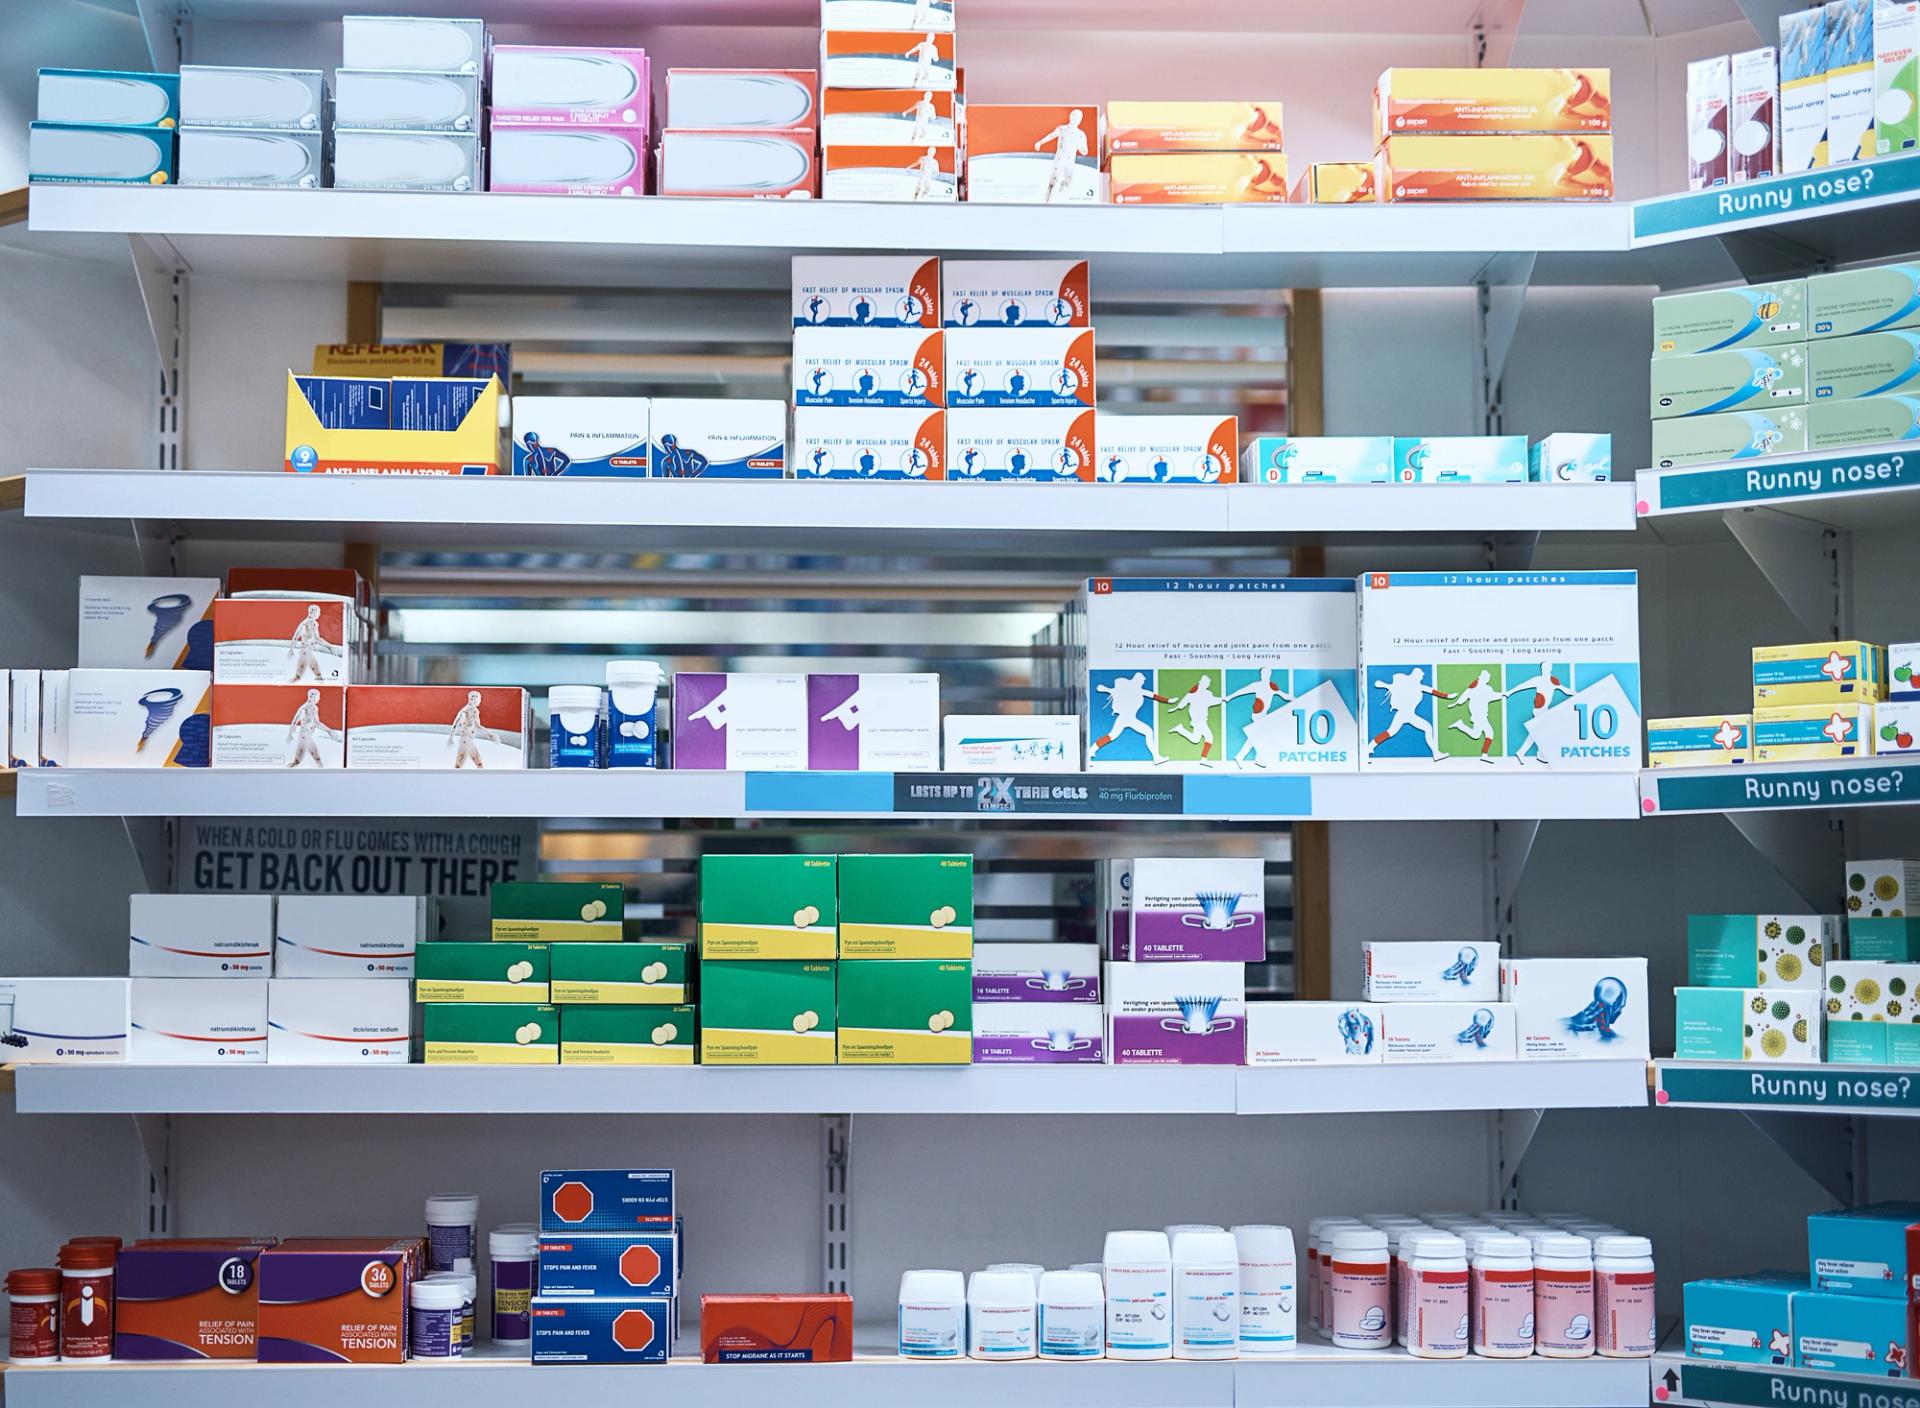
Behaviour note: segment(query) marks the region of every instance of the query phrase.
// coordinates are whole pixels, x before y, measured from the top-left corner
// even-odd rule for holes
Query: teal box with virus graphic
[[[1805,405],[1808,399],[1808,356],[1805,344],[1792,343],[1768,348],[1742,348],[1683,357],[1653,357],[1650,366],[1650,413],[1653,420]]]
[[[1806,1221],[1812,1285],[1816,1291],[1905,1302],[1908,1284],[1907,1227],[1920,1221],[1920,1203],[1888,1202],[1812,1215]]]
[[[1715,987],[1682,987],[1675,991],[1675,1057],[1680,1060],[1800,1064],[1819,1062],[1822,995],[1818,989],[1774,989]]]
[[[1920,975],[1920,964],[1850,960],[1829,964],[1826,980],[1827,1059],[1837,1064],[1920,1066]]]
[[[1339,484],[1362,483],[1388,484],[1394,482],[1394,439],[1390,436],[1258,436],[1247,444],[1241,455],[1241,482],[1256,484]]]
[[[1750,988],[1754,987],[1821,988],[1825,961],[1836,954],[1840,932],[1840,917],[1816,915],[1689,915],[1687,919],[1687,974],[1690,987]]]
[[[1743,1276],[1686,1282],[1682,1293],[1686,1354],[1692,1358],[1738,1364],[1787,1365],[1792,1362],[1792,1304],[1795,1293],[1809,1290],[1804,1272],[1765,1271]]]
[[[1793,1295],[1794,1366],[1805,1369],[1899,1378],[1906,1373],[1907,1307],[1904,1301],[1800,1290]],[[1859,1399],[1872,1402],[1878,1395],[1861,1393]]]
[[[1898,917],[1853,917],[1848,924],[1847,958],[1852,962],[1898,963],[1920,963],[1920,918]]]
[[[1394,441],[1394,480],[1399,483],[1521,483],[1529,481],[1529,449],[1526,436],[1396,437]]]

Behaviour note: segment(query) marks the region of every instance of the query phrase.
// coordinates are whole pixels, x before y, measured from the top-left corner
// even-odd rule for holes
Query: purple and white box
[[[561,126],[650,128],[650,65],[644,49],[573,46],[495,45],[491,70],[491,122],[494,128]]]
[[[498,192],[629,196],[646,194],[649,151],[647,128],[625,126],[529,128],[500,127],[497,122],[491,133],[488,190]]]
[[[1246,1017],[1244,964],[1225,962],[1158,963],[1146,962],[1113,962],[1106,965],[1103,976],[1106,1010],[1107,1062],[1111,1064],[1205,1064],[1238,1065],[1243,1063]]]
[[[1098,1063],[1104,1062],[1103,1017],[1100,1005],[1080,1002],[1010,1002],[975,1004],[973,1019],[973,1059],[976,1064],[1023,1064]]]
[[[973,960],[973,1001],[977,1004],[1017,1003],[1084,1006],[1101,1004],[1099,945],[1045,942],[996,942],[975,944]]]
[[[800,675],[694,673],[675,673],[673,691],[673,768],[802,772],[808,767],[807,677]]]
[[[1105,958],[1117,961],[1132,960],[1131,900],[1133,859],[1109,859],[1096,862],[1096,919],[1101,942],[1106,945]]]
[[[940,742],[939,676],[930,674],[814,674],[807,677],[808,744],[806,766],[813,770],[905,772],[938,770]]]
[[[1141,858],[1133,862],[1130,905],[1131,959],[1136,962],[1258,962],[1266,959],[1264,862],[1258,858]]]

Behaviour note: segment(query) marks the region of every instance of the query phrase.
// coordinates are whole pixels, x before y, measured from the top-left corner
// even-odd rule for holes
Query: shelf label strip
[[[1836,494],[1849,494],[1907,488],[1920,484],[1920,446],[1912,453],[1876,447],[1864,455],[1858,451],[1797,458],[1760,458],[1698,470],[1658,470],[1656,512],[1747,506]]]
[[[1637,240],[1811,214],[1831,208],[1920,190],[1920,156],[1907,156],[1778,177],[1748,184],[1637,202],[1633,207],[1633,237]]]
[[[1860,1070],[1849,1068],[1808,1069],[1759,1066],[1743,1069],[1661,1064],[1656,1104],[1761,1107],[1827,1108],[1839,1112],[1920,1110],[1920,1071],[1904,1072],[1891,1066],[1882,1070]]]
[[[1647,811],[1660,813],[1823,808],[1894,803],[1920,799],[1920,766],[1894,763],[1868,764],[1825,771],[1803,770],[1771,765],[1714,769],[1710,775],[1663,775],[1657,770],[1647,775]],[[1905,783],[1911,776],[1916,786],[1911,800],[1906,796]]]
[[[747,773],[745,780],[745,812],[766,815],[837,813],[872,815],[919,813],[1031,816],[1216,816],[1307,817],[1313,813],[1312,778],[1294,775],[1258,777],[1131,774]]]
[[[1686,1362],[1680,1368],[1679,1396],[1685,1400],[1763,1408],[1779,1408],[1783,1405],[1805,1405],[1809,1408],[1920,1408],[1920,1382],[1891,1376],[1884,1380],[1855,1379],[1844,1376],[1823,1376],[1802,1371],[1770,1373],[1762,1369],[1736,1369],[1717,1365]],[[1656,1370],[1656,1391],[1660,1386],[1661,1371]]]

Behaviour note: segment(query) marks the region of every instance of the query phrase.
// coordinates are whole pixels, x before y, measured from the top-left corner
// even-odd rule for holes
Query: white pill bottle
[[[1078,1360],[1102,1358],[1105,1345],[1105,1300],[1101,1277],[1089,1270],[1046,1271],[1039,1277],[1038,1358],[1053,1360]]]
[[[1357,1227],[1362,1225],[1357,1218],[1342,1216],[1323,1216],[1309,1221],[1310,1297],[1310,1322],[1313,1328],[1329,1335],[1332,1329],[1328,1298],[1333,1233],[1342,1227]]]
[[[1595,1297],[1595,1350],[1603,1357],[1650,1358],[1655,1346],[1655,1265],[1649,1238],[1622,1235],[1599,1238],[1594,1245]]]
[[[1474,1242],[1470,1273],[1470,1323],[1473,1352],[1480,1357],[1515,1358],[1532,1356],[1535,1347],[1534,1274],[1532,1254],[1527,1239],[1516,1235],[1496,1234],[1483,1236]]]
[[[1408,1267],[1408,1318],[1405,1344],[1414,1357],[1441,1359],[1466,1357],[1470,1341],[1469,1272],[1465,1241],[1451,1234],[1428,1234],[1415,1240]]]
[[[1445,1235],[1422,1222],[1410,1226],[1387,1229],[1389,1248],[1390,1291],[1395,1342],[1403,1345],[1407,1343],[1407,1324],[1410,1299],[1409,1284],[1409,1267],[1415,1243],[1425,1235]]]
[[[1026,1271],[982,1271],[974,1273],[968,1282],[968,1357],[980,1360],[1022,1360],[1036,1357],[1036,1299],[1033,1279]]]
[[[1535,1246],[1536,1353],[1549,1358],[1586,1358],[1594,1355],[1595,1269],[1590,1243],[1583,1237],[1565,1234],[1543,1238]]]
[[[1108,1232],[1104,1245],[1107,1358],[1119,1360],[1154,1360],[1172,1358],[1172,1273],[1170,1244],[1164,1231],[1127,1230]]]
[[[1337,1229],[1332,1239],[1328,1293],[1332,1338],[1335,1346],[1351,1349],[1381,1349],[1391,1345],[1389,1265],[1386,1234],[1376,1229],[1356,1226]]]
[[[967,1301],[965,1279],[958,1270],[920,1269],[903,1272],[900,1286],[897,1319],[897,1353],[901,1358],[919,1360],[951,1360],[963,1357],[966,1347]]]
[[[1231,1229],[1238,1256],[1239,1284],[1238,1352],[1243,1356],[1264,1356],[1294,1352],[1297,1346],[1297,1263],[1292,1231],[1288,1227],[1271,1225],[1238,1225]]]
[[[1222,1230],[1181,1231],[1172,1241],[1174,1327],[1173,1358],[1191,1360],[1229,1359],[1238,1357],[1239,1314],[1239,1258],[1234,1235]]]

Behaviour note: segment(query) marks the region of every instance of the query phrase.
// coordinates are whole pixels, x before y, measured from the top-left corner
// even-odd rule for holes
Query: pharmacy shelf
[[[1909,1117],[1920,1116],[1920,1073],[1892,1067],[1831,1064],[1800,1065],[1664,1060],[1656,1061],[1654,1103],[1664,1108],[1727,1109],[1753,1113],[1829,1113],[1839,1115],[1872,1114]]]
[[[1778,763],[1645,770],[1640,775],[1640,809],[1644,815],[1713,814],[1736,812],[1902,806],[1920,803],[1920,753],[1900,759],[1872,757],[1800,764]],[[25,806],[26,788],[23,782],[22,811]]]
[[[1636,524],[1632,483],[1509,485],[1145,485],[900,483],[896,482],[442,478],[40,468],[26,476],[25,513],[29,518],[124,528],[128,520],[166,521],[192,535],[355,542],[399,541],[481,547],[547,543],[624,548],[694,545],[782,546],[807,552],[864,548],[979,553],[985,534],[1010,535],[1023,553],[1055,547],[1081,556],[1095,549],[1253,536],[1382,540],[1538,532],[1631,532]]]
[[[1829,453],[1761,458],[1668,469],[1641,469],[1632,482],[1636,492],[1636,512],[1656,528],[1758,507],[1819,526],[1840,529],[1910,526],[1920,522],[1920,441],[1850,447]]]
[[[1236,1105],[1244,1115],[1624,1107],[1645,1106],[1648,1096],[1648,1063],[1638,1058],[1627,1060],[1440,1062],[1427,1064],[1335,1065],[1238,1069]]]
[[[1434,1360],[1417,1358],[1398,1348],[1384,1351],[1339,1350],[1310,1333],[1303,1333],[1295,1355],[1270,1361],[1239,1360],[1235,1365],[1235,1404],[1243,1408],[1304,1408],[1337,1403],[1344,1408],[1421,1408],[1425,1405],[1491,1408],[1601,1408],[1628,1404],[1644,1408],[1649,1388],[1647,1359],[1525,1360],[1482,1359]]]
[[[1628,818],[1636,814],[1634,773],[1465,772],[1295,775],[1035,774],[983,779],[976,774],[534,770],[501,772],[312,771],[209,769],[23,770],[18,782],[18,816],[147,816],[661,818],[949,819],[965,816],[981,821],[1072,820],[1500,820]]]
[[[1677,1405],[1699,1408],[1736,1405],[1740,1408],[1779,1408],[1783,1405],[1815,1405],[1819,1408],[1920,1408],[1920,1381],[1905,1377],[1853,1375],[1784,1367],[1710,1363],[1663,1351],[1651,1363],[1653,1403],[1661,1408]]]

